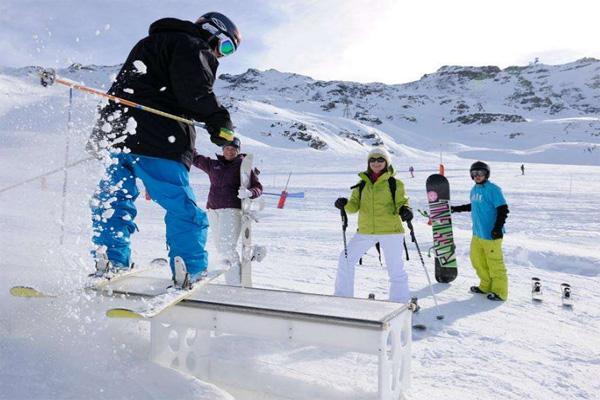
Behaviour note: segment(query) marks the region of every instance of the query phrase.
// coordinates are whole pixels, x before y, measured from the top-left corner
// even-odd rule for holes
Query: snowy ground
[[[510,300],[499,304],[468,293],[468,287],[477,282],[469,263],[470,217],[463,213],[454,217],[460,275],[454,283],[434,285],[445,321],[437,323],[426,279],[413,245],[408,243],[411,259],[407,264],[411,288],[424,306],[420,318],[430,329],[414,335],[411,399],[596,399],[600,390],[600,301],[597,294],[600,290],[600,228],[600,167],[542,164],[526,164],[526,176],[520,176],[519,163],[492,162],[492,179],[503,188],[511,210],[504,246],[510,282]],[[70,169],[64,245],[60,246],[63,172],[0,193],[0,399],[128,399],[133,398],[230,399],[227,386],[219,388],[148,362],[149,340],[147,323],[108,321],[103,315],[111,300],[75,291],[90,269],[88,200],[103,169],[93,161]],[[337,258],[342,247],[341,222],[333,201],[357,181],[356,172],[365,166],[364,156],[302,150],[283,150],[257,145],[243,149],[254,153],[267,191],[280,191],[292,167],[295,171],[288,190],[306,192],[305,200],[290,199],[283,210],[275,209],[276,198],[269,198],[261,222],[255,227],[255,241],[268,247],[269,255],[263,263],[255,265],[254,283],[260,287],[331,294],[333,287]],[[64,106],[41,113],[15,94],[11,101],[0,101],[0,189],[61,166],[64,161]],[[260,355],[251,348],[237,349],[223,356],[225,365],[240,360],[297,380],[359,391],[372,389],[373,360],[359,355],[342,355],[312,348],[278,349]],[[139,197],[138,232],[133,243],[135,259],[141,263],[165,254],[163,214],[158,206]],[[394,163],[406,185],[414,208],[425,208],[424,179],[437,168],[436,154],[422,156],[415,152],[411,158],[394,157]],[[373,293],[385,299],[387,279],[373,252],[357,270],[357,297]],[[443,155],[455,205],[466,202],[471,184],[468,174],[469,160]],[[15,284],[33,284],[54,292],[73,293],[50,301],[11,298],[7,290]],[[84,112],[75,112],[76,128],[71,137],[71,160],[83,159],[82,142],[89,121]],[[415,229],[422,251],[431,246],[431,232],[424,219],[416,217]],[[546,296],[542,304],[531,303],[529,291],[531,276],[542,278]],[[572,310],[560,306],[559,284],[567,281],[573,286],[575,305]],[[202,205],[205,201],[208,181],[202,173],[194,169],[191,176]],[[201,152],[209,153],[215,150],[203,136],[197,142]],[[413,180],[406,171],[411,163],[418,170]],[[351,218],[350,233],[355,229],[355,218]],[[425,258],[432,274],[431,259]]]
[[[504,304],[490,303],[481,297],[468,294],[468,287],[476,281],[468,262],[469,216],[455,216],[461,276],[452,285],[434,284],[446,320],[437,324],[423,271],[411,245],[408,266],[412,289],[426,307],[421,316],[431,327],[423,334],[415,335],[413,347],[413,397],[418,399],[455,398],[594,398],[600,389],[595,379],[600,371],[600,310],[597,299],[600,251],[597,245],[600,201],[589,195],[600,191],[600,168],[528,164],[527,174],[520,177],[517,164],[493,164],[493,179],[503,187],[511,209],[505,248],[511,283],[510,300]],[[141,389],[154,398],[162,398],[176,386],[181,398],[222,398],[220,392],[147,362],[148,340],[146,326],[106,320],[101,316],[107,300],[83,296],[49,302],[8,298],[8,287],[21,283],[38,283],[59,291],[67,290],[84,277],[89,235],[87,199],[100,170],[93,163],[71,170],[65,246],[58,247],[62,173],[47,179],[48,189],[42,190],[38,181],[2,194],[0,219],[2,226],[2,263],[0,369],[4,398],[139,397]],[[269,257],[255,268],[256,286],[331,294],[338,251],[341,247],[341,228],[332,201],[357,179],[348,167],[346,172],[317,174],[299,173],[292,177],[292,191],[306,191],[306,200],[290,199],[285,210],[276,210],[274,198],[268,201],[263,220],[256,228],[256,242],[268,245]],[[159,255],[155,249],[162,248],[162,212],[153,204],[140,199],[139,232],[134,243],[136,258],[142,261]],[[10,150],[2,149],[2,169],[15,171],[14,180],[30,177],[37,147],[26,141]],[[379,297],[385,297],[386,275],[373,253],[357,271],[358,297],[373,292]],[[466,200],[469,187],[465,162],[447,166],[457,204]],[[424,207],[423,183],[427,173],[418,173],[414,180],[401,173],[416,207]],[[574,288],[576,305],[572,311],[560,307],[559,283],[568,281]],[[528,286],[533,275],[542,278],[546,291],[544,304],[532,304]],[[274,181],[278,189],[287,176],[273,165],[265,165],[262,180],[268,186]],[[415,225],[422,250],[431,244],[429,228],[422,219]],[[197,193],[204,198],[207,189],[205,176],[193,172]],[[268,363],[289,359],[289,354],[275,354],[263,362]],[[115,382],[139,382],[115,389]],[[309,369],[302,373],[317,377],[320,373]],[[44,150],[55,148],[49,138]],[[312,166],[323,161],[316,155]],[[52,157],[60,159],[58,148]],[[298,368],[291,363],[287,366],[293,371]],[[63,138],[55,137],[58,146]],[[359,375],[356,380],[369,381]]]

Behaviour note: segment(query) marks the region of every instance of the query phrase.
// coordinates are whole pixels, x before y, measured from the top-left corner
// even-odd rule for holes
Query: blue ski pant
[[[197,274],[207,269],[208,257],[205,247],[207,237],[208,223],[206,213],[197,206],[195,196],[189,183],[189,173],[184,164],[176,161],[133,154],[120,153],[112,155],[112,163],[107,169],[105,175],[99,184],[91,204],[92,213],[93,235],[92,242],[98,246],[105,246],[109,260],[116,266],[129,266],[131,256],[130,237],[137,228],[134,222],[137,212],[134,202],[140,194],[136,184],[136,178],[141,180],[152,199],[165,209],[166,239],[169,250],[170,265],[173,270],[175,256],[182,257],[190,274]]]

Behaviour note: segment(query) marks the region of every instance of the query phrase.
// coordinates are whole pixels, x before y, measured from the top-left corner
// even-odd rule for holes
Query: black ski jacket
[[[223,128],[234,130],[229,113],[217,100],[212,89],[219,63],[206,42],[209,34],[194,23],[173,18],[165,18],[150,24],[149,35],[134,46],[116,78],[108,93],[150,107],[186,118],[204,122],[212,138]],[[114,148],[129,148],[132,153],[180,161],[190,169],[192,163],[196,134],[193,126],[144,111],[111,102],[101,110],[98,122],[92,133],[92,141],[100,142],[103,138]]]

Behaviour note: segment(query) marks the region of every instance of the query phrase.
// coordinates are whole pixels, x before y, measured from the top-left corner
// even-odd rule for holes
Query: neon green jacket
[[[408,206],[408,198],[406,195],[404,185],[402,181],[396,179],[396,186],[395,203],[394,205],[388,181],[389,178],[395,175],[393,167],[389,166],[387,171],[379,177],[375,183],[372,183],[366,171],[357,174],[366,183],[360,195],[359,188],[354,188],[350,198],[345,207],[346,212],[351,213],[359,212],[358,219],[358,232],[364,234],[381,234],[404,233],[404,228],[398,213],[399,208],[404,205]]]

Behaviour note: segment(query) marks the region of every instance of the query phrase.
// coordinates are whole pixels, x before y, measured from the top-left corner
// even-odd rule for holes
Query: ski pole
[[[413,226],[411,221],[406,221],[408,227],[410,231],[411,237],[412,242],[415,243],[416,248],[428,281],[429,287],[433,297],[436,309],[438,314],[436,318],[441,321],[444,317],[441,313],[439,307],[435,293],[434,293],[432,285],[429,274],[426,268],[419,246],[415,235]]]
[[[68,87],[99,96],[107,98],[113,102],[118,103],[168,118],[190,125],[199,127],[205,129],[205,124],[162,111],[157,109],[141,105],[132,101],[108,94],[97,89],[84,86],[70,80],[57,76],[55,70],[50,68],[48,69],[43,69],[40,76],[41,85],[45,87],[58,83]]]
[[[347,214],[344,209],[345,208],[341,208],[340,211],[342,222],[343,239],[344,249],[346,264],[348,267],[348,257],[347,246],[346,231],[348,224],[348,219]]]

